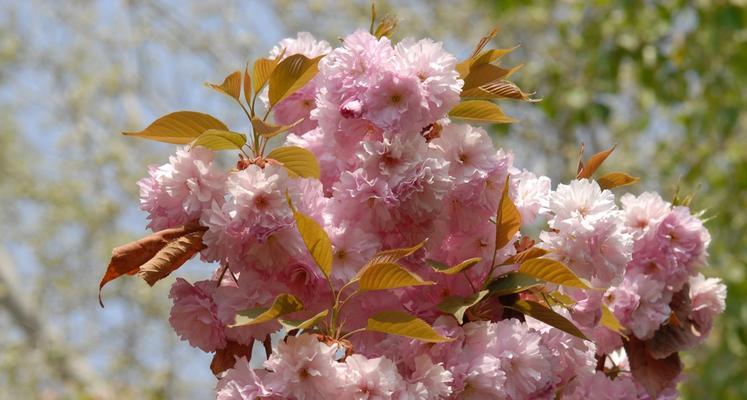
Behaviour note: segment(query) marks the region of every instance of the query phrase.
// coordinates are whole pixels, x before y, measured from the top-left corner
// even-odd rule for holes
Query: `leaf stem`
[[[360,328],[349,332],[342,336],[339,340],[343,340],[354,334],[366,331],[367,328]]]

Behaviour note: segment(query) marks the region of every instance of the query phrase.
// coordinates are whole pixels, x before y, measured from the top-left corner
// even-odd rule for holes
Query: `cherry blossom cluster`
[[[231,355],[233,367],[219,373],[218,399],[648,399],[654,397],[631,371],[626,343],[667,343],[654,357],[664,358],[702,342],[708,335],[716,315],[724,311],[726,288],[717,278],[705,278],[698,270],[705,265],[710,237],[701,220],[685,206],[670,204],[654,193],[617,197],[593,179],[581,178],[553,186],[549,178],[518,168],[511,152],[496,148],[485,129],[450,120],[447,113],[459,103],[464,81],[457,70],[457,59],[435,41],[406,39],[398,43],[360,30],[344,38],[336,49],[306,33],[282,41],[270,52],[269,59],[280,60],[297,54],[320,59],[317,76],[274,107],[274,123],[292,125],[284,143],[311,151],[320,165],[321,179],[296,177],[277,162],[255,162],[227,172],[219,167],[212,151],[202,147],[181,147],[164,165],[153,167],[139,183],[141,204],[153,231],[177,227],[194,220],[206,228],[199,257],[218,266],[208,279],[192,283],[178,277],[170,291],[173,304],[169,321],[179,337],[205,352],[217,354],[234,345],[251,347],[273,335],[281,340],[257,368],[250,368],[249,354]],[[351,335],[336,341],[312,329],[285,329],[277,319],[253,325],[236,324],[241,310],[267,307],[282,293],[294,294],[304,307],[287,317],[301,322],[322,313],[371,258],[381,251],[412,246],[425,241],[424,247],[399,261],[410,271],[435,284],[359,293],[344,304],[338,324]],[[493,279],[517,271],[520,263],[510,259],[530,248],[541,250],[544,258],[564,263],[588,288],[546,282],[541,292],[528,289],[504,297],[486,296],[459,318],[442,311],[446,298],[468,298],[484,290]],[[366,330],[367,318],[378,311],[402,310],[425,321],[449,341],[436,343]],[[294,209],[310,217],[327,232],[334,248],[331,276],[327,277],[316,264],[295,222]],[[496,213],[505,191],[521,216],[522,231],[542,230],[536,241],[518,231],[505,246],[496,246]],[[510,299],[542,300],[583,332],[587,340],[510,308]],[[480,260],[460,274],[445,274],[433,268],[431,261],[453,266],[473,257]],[[678,376],[657,393],[658,398],[676,398]],[[610,326],[609,318],[620,323],[619,330]]]

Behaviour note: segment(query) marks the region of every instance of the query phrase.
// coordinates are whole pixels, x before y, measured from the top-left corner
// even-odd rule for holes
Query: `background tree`
[[[203,81],[217,81],[297,30],[307,30],[331,42],[355,28],[369,26],[370,1],[213,1],[79,0],[63,5],[48,0],[0,1],[0,133],[0,297],[0,398],[130,397],[135,398],[208,398],[214,382],[203,355],[178,341],[168,325],[170,281],[160,283],[152,290],[138,280],[122,280],[106,287],[104,312],[95,301],[98,281],[112,247],[142,235],[143,215],[138,211],[135,181],[145,174],[147,163],[163,163],[173,147],[122,139],[118,131],[140,129],[157,116],[176,109],[206,110],[241,130],[243,123],[230,101],[202,87]],[[634,172],[643,179],[636,190],[681,187],[684,193],[697,191],[694,208],[708,208],[713,273],[726,278],[730,289],[726,316],[718,321],[709,348],[688,358],[690,378],[684,390],[690,398],[747,398],[746,367],[740,360],[747,350],[744,268],[747,258],[747,141],[744,112],[746,55],[745,9],[739,1],[497,1],[404,0],[376,2],[380,14],[395,13],[401,21],[395,37],[427,35],[442,41],[461,58],[467,55],[476,40],[496,24],[501,29],[496,44],[505,47],[522,44],[507,63],[527,63],[515,80],[544,100],[536,105],[517,104],[508,111],[523,121],[497,132],[496,142],[517,152],[518,165],[546,172],[555,180],[569,180],[579,141],[585,142],[589,153],[617,142],[618,150],[604,167]],[[179,272],[205,275],[197,262]]]

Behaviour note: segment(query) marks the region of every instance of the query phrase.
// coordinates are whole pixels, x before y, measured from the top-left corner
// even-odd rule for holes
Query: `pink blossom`
[[[169,321],[174,329],[181,339],[186,340],[193,346],[209,353],[226,345],[225,325],[218,317],[217,307],[211,298],[212,281],[202,281],[193,286],[182,278],[178,278],[172,286],[169,296],[173,301]]]
[[[245,400],[266,399],[273,394],[263,384],[262,379],[265,375],[264,371],[259,370],[255,370],[249,367],[249,361],[243,357],[236,360],[236,363],[232,369],[228,370],[224,376],[219,381],[216,389],[217,393],[216,400]]]
[[[227,262],[238,270],[250,259],[255,260],[257,266],[269,267],[292,257],[302,254],[303,244],[295,228],[293,216],[286,199],[286,192],[293,198],[298,198],[297,186],[291,183],[284,167],[269,164],[263,169],[254,165],[230,175],[226,184],[227,200],[221,207],[215,202],[212,208],[204,211],[201,223],[209,228],[202,239],[208,248],[204,253],[207,259]]]
[[[333,398],[338,395],[345,384],[345,365],[335,360],[335,354],[338,350],[337,346],[332,346],[319,342],[314,335],[305,334],[297,337],[289,336],[274,349],[273,353],[264,365],[270,372],[264,380],[267,387],[273,392],[285,398],[292,398],[300,400],[309,399]]]
[[[313,58],[328,54],[331,50],[329,43],[324,40],[317,40],[310,32],[298,32],[296,38],[287,38],[283,39],[275,46],[270,51],[270,59],[275,59],[282,54],[282,59],[286,58],[291,55],[297,54],[301,54],[309,58]]]
[[[606,287],[621,282],[627,263],[630,261],[633,242],[631,235],[623,231],[621,222],[622,214],[615,204],[613,194],[607,190],[602,191],[596,182],[582,179],[573,181],[568,185],[561,184],[548,197],[548,207],[553,217],[547,222],[551,230],[542,232],[540,236],[544,246],[553,252],[553,256],[564,262],[578,275],[591,281],[594,286]]]
[[[419,78],[414,75],[405,75],[398,71],[387,71],[371,86],[363,94],[361,100],[365,104],[363,117],[372,122],[379,127],[387,131],[404,133],[413,132],[418,132],[433,120],[429,122],[423,114],[424,110],[427,106],[427,102],[421,92]]]
[[[574,390],[560,397],[565,400],[584,400],[589,399],[612,400],[638,400],[638,390],[635,383],[629,375],[620,375],[614,379],[610,379],[601,371],[597,371],[595,374],[583,377],[580,381],[576,383]]]
[[[634,236],[637,239],[647,232],[651,226],[657,225],[662,219],[668,215],[671,210],[671,204],[662,200],[658,193],[645,192],[637,197],[629,193],[622,196],[619,201],[623,204],[624,218],[624,222],[627,228]]]
[[[512,186],[511,197],[520,213],[522,225],[529,225],[533,224],[538,215],[545,214],[547,210],[542,206],[547,203],[547,198],[551,189],[551,183],[550,178],[543,176],[537,177],[534,173],[524,170],[515,177],[511,182],[516,184]]]
[[[457,58],[445,51],[441,42],[435,42],[429,39],[424,39],[417,41],[407,38],[395,46],[396,57],[395,64],[398,70],[406,71],[419,79],[422,96],[427,103],[426,112],[423,118],[423,126],[438,120],[459,102],[459,97],[463,84],[456,69]]]
[[[169,158],[169,163],[156,167],[152,165],[149,169],[149,176],[139,180],[141,209],[148,212],[149,223],[148,228],[157,231],[182,225],[194,219],[199,219],[202,211],[209,208],[213,202],[223,204],[224,185],[226,174],[217,169],[213,162],[213,151],[200,147],[189,150],[178,148],[176,154]]]
[[[347,393],[349,393],[350,399],[357,400],[369,399],[372,400],[380,400],[391,399],[394,393],[404,384],[395,364],[389,359],[382,357],[368,359],[364,356],[357,354],[353,354],[345,360],[348,370],[347,386],[345,389],[347,399]]]
[[[716,278],[705,278],[701,273],[690,279],[689,284],[690,284],[689,295],[691,300],[692,312],[692,318],[702,336],[707,336],[709,333],[716,315],[723,313],[725,309],[725,301],[727,289],[720,279]]]

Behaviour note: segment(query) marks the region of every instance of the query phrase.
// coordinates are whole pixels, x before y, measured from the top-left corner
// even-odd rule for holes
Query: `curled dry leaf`
[[[202,237],[207,229],[194,221],[181,227],[168,229],[157,232],[138,240],[115,248],[112,252],[112,257],[105,273],[100,283],[99,294],[99,301],[102,307],[101,290],[106,283],[123,275],[139,275],[151,286],[156,282],[169,274],[181,266],[203,248]]]
[[[251,360],[252,350],[252,346],[242,344],[229,340],[224,348],[217,350],[210,365],[211,370],[216,376],[229,369],[233,368],[238,358],[246,357],[247,362]]]
[[[633,376],[646,390],[652,398],[657,398],[662,391],[672,384],[675,378],[682,372],[683,366],[680,360],[678,353],[674,353],[665,358],[659,359],[654,358],[649,352],[645,343],[632,336],[624,345],[630,364],[631,371]]]

